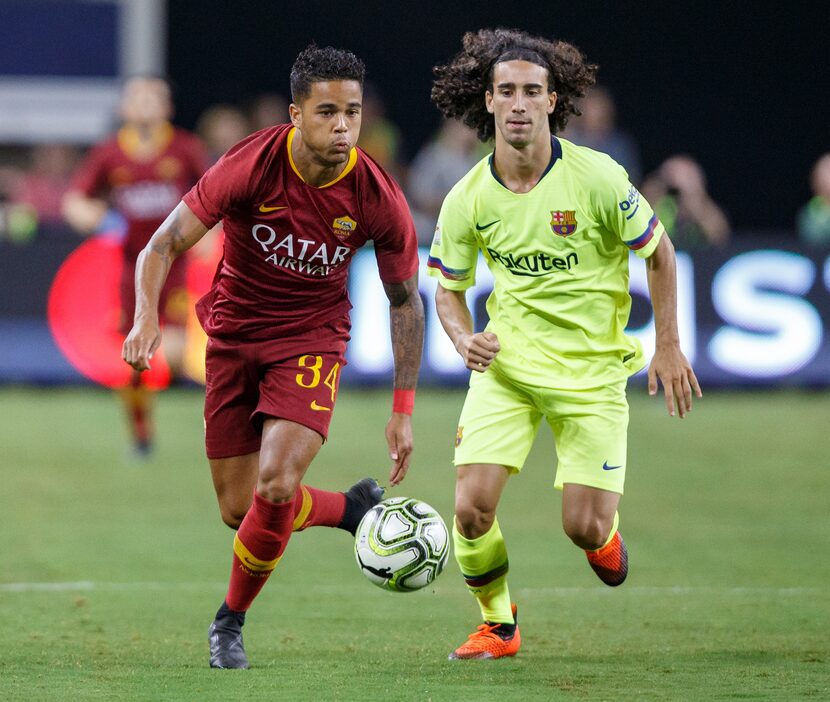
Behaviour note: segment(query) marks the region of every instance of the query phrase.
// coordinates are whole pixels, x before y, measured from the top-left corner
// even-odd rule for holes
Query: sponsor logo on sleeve
[[[618,203],[619,208],[626,215],[626,220],[630,220],[635,215],[639,208],[641,195],[637,189],[631,184],[626,198]]]
[[[440,246],[441,242],[441,227],[440,221],[436,223],[432,244],[434,246]]]

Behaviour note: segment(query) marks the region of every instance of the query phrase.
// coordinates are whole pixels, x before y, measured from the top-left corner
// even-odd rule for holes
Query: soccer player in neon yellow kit
[[[508,556],[495,512],[509,476],[520,472],[543,416],[555,435],[558,458],[555,486],[562,491],[563,530],[586,554],[597,575],[609,586],[621,585],[627,574],[627,550],[618,530],[617,508],[624,486],[628,413],[625,389],[628,376],[644,367],[641,345],[623,332],[629,316],[628,251],[645,258],[656,329],[656,350],[648,371],[648,390],[653,396],[662,382],[668,414],[683,417],[692,407],[692,394],[702,395],[693,370],[680,349],[676,321],[676,283],[674,247],[650,207],[612,158],[553,136],[576,111],[575,102],[593,82],[596,70],[574,46],[512,30],[497,29],[465,34],[462,51],[449,64],[437,67],[432,97],[441,112],[476,129],[480,140],[495,139],[494,153],[480,162],[448,193],[441,211],[429,259],[429,273],[439,279],[435,305],[444,328],[472,374],[456,437],[455,554],[469,589],[477,599],[485,622],[449,658],[496,658],[517,654],[521,640],[507,585]],[[464,291],[472,285],[479,249],[496,279],[487,305],[490,321],[482,333],[475,333]]]

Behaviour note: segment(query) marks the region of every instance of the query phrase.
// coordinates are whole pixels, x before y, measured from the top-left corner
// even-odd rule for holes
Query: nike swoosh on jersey
[[[614,466],[609,466],[606,460],[603,465],[603,470],[614,470],[622,467],[622,464]]]
[[[266,206],[264,203],[259,205],[259,211],[263,213],[267,213],[283,209],[287,209],[289,206],[276,206],[272,207]]]
[[[492,222],[484,225],[479,225],[477,222],[475,226],[478,231],[482,231],[492,226],[500,221],[501,220],[496,220]]]
[[[311,409],[317,411],[331,411],[331,408],[323,406],[318,405],[315,399],[310,404]]]

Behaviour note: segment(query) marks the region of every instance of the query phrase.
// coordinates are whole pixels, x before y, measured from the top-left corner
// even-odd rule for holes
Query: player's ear
[[[490,114],[494,114],[493,101],[493,94],[489,90],[485,92],[485,105],[487,110]]]
[[[547,112],[549,114],[553,113],[555,109],[556,104],[558,96],[554,90],[549,93],[549,104]]]
[[[292,123],[294,127],[300,128],[302,121],[302,110],[299,106],[292,102],[289,106],[289,116]]]

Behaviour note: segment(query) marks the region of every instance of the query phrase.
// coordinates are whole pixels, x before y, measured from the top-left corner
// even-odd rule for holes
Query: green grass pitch
[[[485,662],[449,662],[445,657],[477,624],[477,610],[452,561],[433,587],[411,595],[377,590],[357,571],[348,534],[317,528],[295,535],[280,566],[250,611],[244,637],[253,668],[245,672],[208,669],[206,630],[224,594],[229,567],[232,532],[220,523],[202,447],[201,392],[171,390],[158,402],[158,450],[149,462],[127,460],[121,415],[114,397],[105,391],[0,389],[0,700],[442,700],[579,700],[828,699],[830,695],[830,394],[793,392],[707,393],[686,420],[669,420],[661,403],[638,386],[630,389],[631,415],[627,493],[621,505],[621,528],[631,551],[629,580],[617,590],[603,586],[560,530],[560,495],[552,487],[555,462],[549,429],[544,427],[522,475],[510,481],[499,514],[511,558],[511,594],[518,603],[524,646],[516,659]],[[311,485],[340,490],[364,475],[387,476],[383,431],[392,393],[343,388],[330,438],[306,478]],[[452,518],[453,470],[450,462],[462,392],[420,391],[414,420],[417,447],[410,475],[391,495],[416,495]]]

